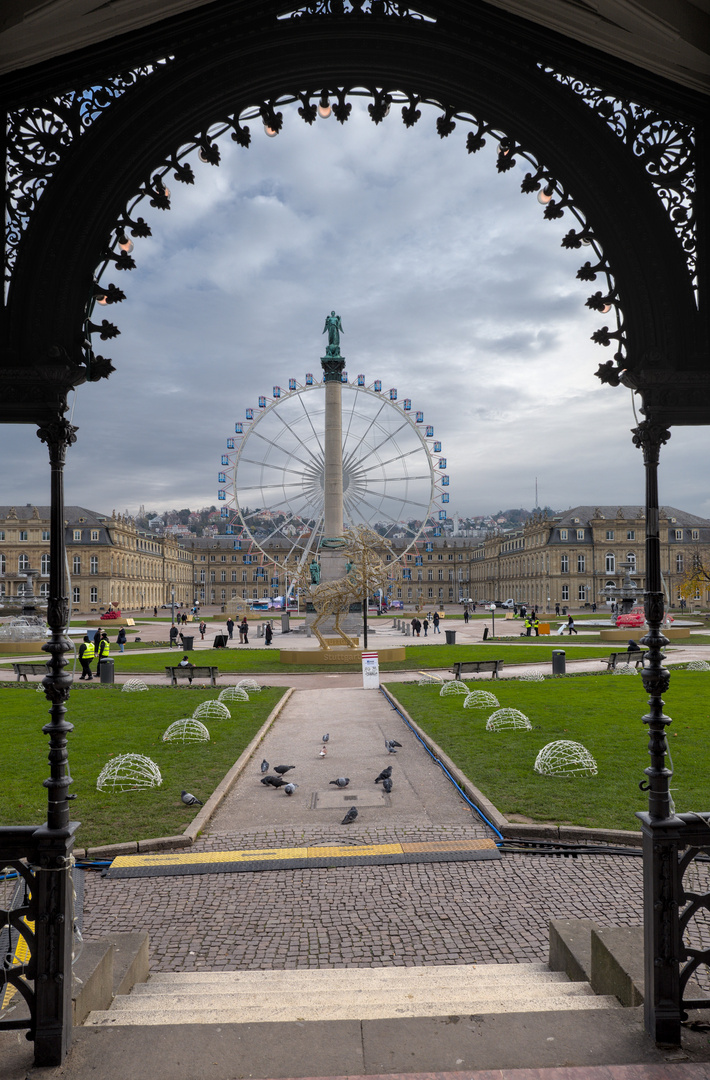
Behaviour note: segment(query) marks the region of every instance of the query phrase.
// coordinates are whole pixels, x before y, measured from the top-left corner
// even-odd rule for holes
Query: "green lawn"
[[[155,688],[139,693],[122,693],[118,687],[78,686],[72,690],[67,717],[75,727],[69,738],[69,762],[73,782],[70,791],[78,797],[72,805],[72,816],[82,822],[76,841],[79,848],[181,833],[195,813],[181,803],[180,794],[183,787],[205,801],[253,737],[285,691],[281,688],[265,688],[248,702],[228,703],[232,719],[206,722],[212,740],[208,743],[162,743],[162,734],[172,721],[191,716],[200,702],[217,698],[217,691],[192,688]],[[46,701],[33,684],[0,684],[0,710],[2,721],[3,798],[0,807],[0,825],[38,824],[46,818],[46,792],[41,783],[50,774],[47,759],[48,738],[41,731],[48,718]],[[147,755],[159,766],[164,782],[157,788],[118,793],[96,791],[96,780],[104,764],[115,755],[134,752]]]
[[[648,711],[641,678],[611,675],[548,680],[543,683],[505,682],[475,684],[477,689],[493,690],[502,707],[514,707],[525,713],[533,724],[533,731],[486,732],[486,719],[494,709],[462,710],[463,696],[440,697],[437,688],[398,683],[387,687],[421,726],[504,815],[522,815],[539,821],[636,830],[635,811],[647,809],[647,797],[637,788],[648,762],[648,732],[641,718]],[[675,770],[671,786],[678,811],[710,810],[710,779],[707,768],[707,746],[710,735],[710,674],[681,671],[674,673],[666,698],[665,713],[675,719],[668,732]],[[600,771],[596,777],[573,779],[540,776],[532,769],[539,749],[557,738],[582,742],[596,759]]]
[[[449,668],[457,661],[503,658],[507,664],[536,661],[551,662],[552,649],[561,648],[559,644],[538,643],[535,639],[525,639],[510,645],[498,642],[473,645],[457,645],[407,646],[405,661],[380,664],[381,670],[417,670],[427,668]],[[222,672],[286,673],[312,671],[333,671],[333,665],[292,665],[279,663],[279,650],[240,648],[238,644],[225,650],[200,650],[191,654],[194,664],[215,666]],[[164,673],[164,666],[177,663],[181,651],[166,646],[160,653],[119,653],[111,649],[117,674]],[[600,646],[598,640],[593,648],[570,646],[565,641],[564,648],[568,659],[586,659],[607,656],[611,650],[608,645]],[[360,670],[360,662],[351,665],[339,664],[338,669]],[[378,648],[376,638],[369,643],[371,648]],[[389,640],[382,646],[394,644]]]

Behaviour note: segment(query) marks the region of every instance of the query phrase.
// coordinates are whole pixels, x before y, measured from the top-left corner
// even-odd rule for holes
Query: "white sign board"
[[[363,688],[368,689],[380,689],[378,652],[362,652],[362,659]]]

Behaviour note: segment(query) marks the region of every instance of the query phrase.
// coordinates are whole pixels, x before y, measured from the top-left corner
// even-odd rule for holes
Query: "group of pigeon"
[[[274,775],[269,773],[270,763],[264,758],[261,763],[261,782],[264,786],[276,789],[283,788],[285,795],[292,795],[299,785],[292,781],[285,780],[284,775],[296,767],[292,765],[276,765],[273,770]],[[376,784],[382,783],[384,790],[389,794],[393,788],[392,773],[393,767],[391,765],[381,771],[375,779]],[[403,745],[396,740],[385,738],[385,747],[389,754],[396,754],[398,748]],[[340,824],[350,824],[358,818],[358,809],[353,806],[348,811]],[[328,783],[342,789],[346,788],[350,782],[350,777],[339,777]],[[327,756],[327,744],[330,738],[329,732],[322,736],[322,741],[319,753],[320,758]]]

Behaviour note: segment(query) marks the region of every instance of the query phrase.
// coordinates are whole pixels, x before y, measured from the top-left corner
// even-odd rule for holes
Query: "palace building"
[[[578,506],[553,517],[533,516],[519,529],[489,535],[483,540],[457,536],[425,537],[402,557],[403,579],[393,586],[392,597],[408,604],[441,605],[469,599],[478,604],[510,599],[544,609],[558,604],[578,608],[602,602],[605,586],[622,584],[624,563],[635,567],[635,582],[645,587],[645,523],[642,506],[621,506]],[[75,505],[64,508],[70,596],[74,610],[86,613],[103,610],[112,602],[124,610],[139,610],[172,602],[188,605],[194,602],[222,606],[239,599],[252,602],[284,595],[292,583],[285,563],[291,550],[285,539],[262,540],[263,551],[231,536],[177,538],[139,531],[131,518],[113,513],[110,517]],[[23,507],[0,506],[0,595],[10,600],[23,596],[29,570],[37,571],[33,590],[41,597],[48,596],[50,523],[48,507],[28,504]],[[685,575],[698,559],[710,567],[710,521],[671,507],[663,507],[660,518],[662,571],[668,605],[677,607]],[[710,583],[696,590],[695,601],[710,603]]]

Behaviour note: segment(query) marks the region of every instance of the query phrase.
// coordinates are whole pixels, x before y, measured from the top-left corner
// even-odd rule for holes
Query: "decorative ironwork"
[[[562,85],[570,89],[603,120],[616,136],[624,143],[646,172],[653,187],[663,204],[682,247],[693,286],[697,285],[697,246],[695,205],[696,181],[694,128],[680,121],[662,116],[654,110],[614,96],[573,76],[561,73],[540,64],[541,69]]]
[[[76,91],[69,91],[45,102],[10,112],[8,118],[6,169],[6,281],[10,279],[16,261],[18,246],[40,198],[72,144],[94,124],[128,89],[166,64],[169,57],[131,71],[118,74],[98,85]]]
[[[563,249],[588,249],[594,253],[594,260],[588,260],[577,273],[578,280],[596,282],[600,277],[606,284],[585,301],[590,310],[615,317],[616,329],[604,325],[591,336],[596,343],[605,346],[616,343],[615,360],[601,366],[607,381],[616,385],[625,359],[625,340],[620,300],[609,264],[592,229],[572,197],[544,166],[539,164],[532,153],[505,133],[471,114],[458,111],[434,99],[382,88],[324,87],[318,90],[286,93],[274,99],[240,109],[187,140],[147,177],[116,223],[112,238],[102,253],[103,261],[97,268],[86,311],[87,359],[90,380],[104,376],[100,362],[110,366],[110,361],[91,355],[90,335],[98,331],[103,339],[121,331],[105,320],[100,325],[92,320],[95,303],[116,303],[124,298],[122,291],[111,284],[105,288],[98,282],[110,264],[117,270],[134,269],[132,238],[151,236],[151,228],[135,210],[146,197],[153,208],[170,209],[169,180],[193,185],[196,175],[187,158],[195,153],[200,162],[218,167],[220,160],[218,140],[229,132],[232,140],[247,149],[252,142],[249,121],[258,120],[268,136],[276,136],[284,126],[283,107],[296,103],[298,116],[310,126],[318,117],[332,114],[341,125],[349,119],[353,107],[348,97],[369,97],[368,114],[377,125],[398,105],[406,128],[414,126],[422,117],[421,105],[428,105],[439,112],[434,121],[440,138],[451,136],[459,124],[465,128],[467,153],[479,152],[489,139],[498,143],[497,171],[502,174],[515,167],[520,157],[533,166],[521,182],[522,193],[536,193],[546,219],[554,222],[569,212],[578,222],[561,240]],[[331,9],[324,0],[309,13],[325,13]]]
[[[346,16],[395,17],[406,18],[433,23],[437,21],[434,17],[424,14],[397,0],[313,0],[299,8],[279,16],[279,19],[292,19],[310,16]]]
[[[29,1028],[33,1038],[35,1011],[35,995],[33,983],[36,976],[36,953],[34,928],[37,918],[37,905],[33,874],[25,862],[20,860],[0,861],[0,870],[5,878],[4,882],[11,890],[8,906],[0,909],[0,1030]],[[9,1009],[13,1009],[12,998],[19,994],[28,1007],[29,1017],[13,1016]]]
[[[707,843],[704,847],[690,846],[679,857],[680,896],[679,901],[679,922],[681,937],[681,951],[680,988],[683,1009],[710,1008],[710,996],[692,999],[688,997],[691,979],[705,995],[710,988],[710,814],[694,814],[694,818],[698,826],[704,826],[707,834]],[[682,815],[685,819],[691,815]]]

